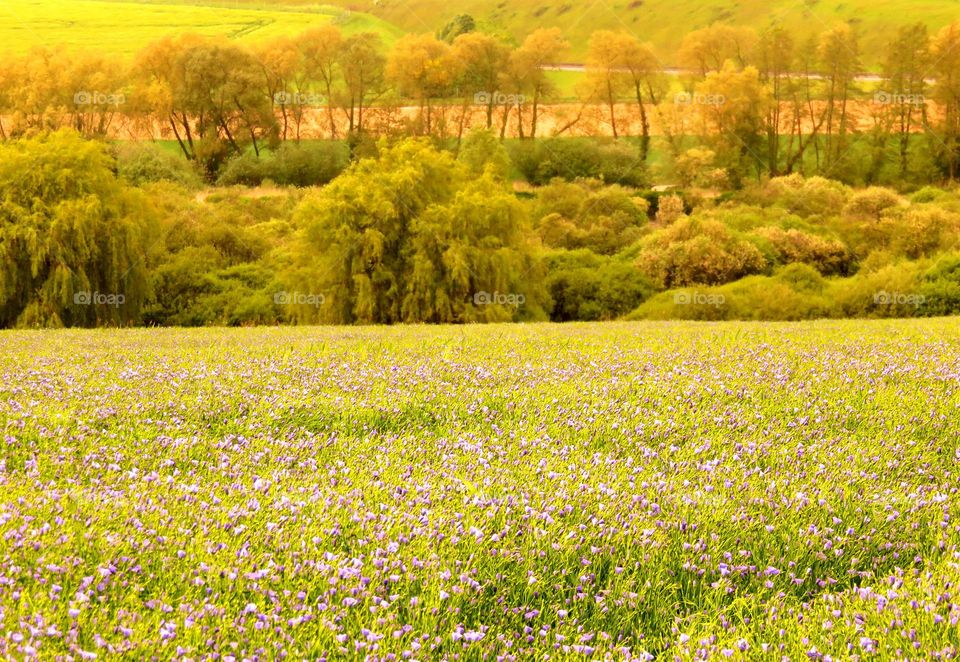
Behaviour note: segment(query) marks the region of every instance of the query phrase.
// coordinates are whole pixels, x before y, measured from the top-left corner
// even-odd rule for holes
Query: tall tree
[[[739,71],[732,62],[728,62],[720,72],[710,72],[697,92],[704,100],[696,105],[706,123],[704,134],[714,145],[716,152],[726,167],[733,184],[738,187],[751,169],[758,177],[765,166],[763,144],[765,121],[772,103],[769,88],[760,81],[758,70],[751,65]]]
[[[768,86],[772,99],[765,122],[767,138],[766,159],[772,176],[780,175],[781,131],[784,122],[782,115],[788,101],[792,99],[794,94],[792,78],[792,69],[794,62],[794,43],[790,34],[785,28],[778,26],[763,33],[758,41],[755,58],[760,76],[760,80]],[[792,142],[787,145],[787,161],[790,157]]]
[[[308,84],[316,82],[323,91],[331,139],[336,139],[338,133],[333,108],[333,102],[337,71],[347,57],[348,44],[344,44],[344,38],[341,32],[336,26],[326,24],[309,30],[302,34],[298,41],[303,63],[303,73]],[[358,60],[351,63],[351,76],[357,76],[356,68],[360,70],[359,77],[364,78],[364,67],[370,63],[370,53],[359,45],[366,43],[366,38],[359,37],[348,43],[351,51],[349,58]],[[361,109],[363,104],[361,91],[358,95]],[[362,83],[357,87],[361,89],[367,86]]]
[[[656,108],[663,98],[667,85],[662,66],[650,45],[642,43],[631,35],[621,32],[617,38],[618,48],[621,54],[621,64],[627,74],[634,93],[641,121],[641,158],[646,162],[650,148],[650,123],[646,106]]]
[[[484,102],[486,113],[486,127],[491,129],[493,120],[493,111],[500,88],[501,77],[507,66],[509,59],[509,49],[503,42],[488,34],[473,32],[456,37],[453,43],[453,57],[460,65],[460,79],[458,84],[462,94]]]
[[[917,23],[899,29],[896,37],[890,45],[884,67],[884,78],[888,88],[887,92],[891,95],[889,107],[897,135],[899,172],[901,177],[907,177],[911,137],[919,126],[926,126],[926,105],[925,98],[930,60],[930,37],[925,24]]]
[[[429,34],[407,35],[396,42],[388,57],[386,68],[386,78],[395,84],[400,94],[415,99],[419,107],[419,120],[423,133],[430,135],[432,128],[432,105],[435,98],[449,95],[453,90],[453,86],[458,74],[458,64],[449,45]]]
[[[942,119],[939,123],[937,132],[941,146],[941,160],[945,173],[952,180],[956,179],[960,165],[960,22],[955,22],[941,29],[934,38],[932,46],[933,70],[936,81],[934,88],[934,97],[942,109]]]
[[[599,30],[592,34],[588,46],[586,89],[589,99],[598,100],[607,106],[614,136],[619,134],[616,124],[615,102],[629,90],[635,99],[641,122],[641,157],[645,161],[649,152],[650,128],[647,106],[656,106],[662,99],[666,86],[661,65],[650,46],[642,43],[629,33],[622,31]]]
[[[624,50],[619,33],[608,30],[596,30],[590,37],[586,62],[585,92],[588,100],[601,102],[606,106],[612,133],[615,139],[619,137],[616,109],[616,105],[620,98],[629,87],[630,81],[624,66]]]
[[[287,140],[291,121],[295,123],[295,137],[299,141],[303,112],[298,96],[301,92],[296,82],[302,69],[302,61],[301,54],[294,39],[283,36],[260,44],[255,48],[254,54],[262,72],[265,96],[272,101],[273,105],[280,108],[282,123],[280,130],[280,139]]]
[[[175,39],[164,39],[149,46],[139,57],[135,67],[136,76],[141,86],[137,98],[143,100],[143,109],[149,113],[166,117],[177,141],[187,158],[201,162],[211,178],[229,152],[241,153],[246,145],[252,145],[258,153],[261,139],[274,134],[277,130],[272,101],[264,94],[262,69],[251,52],[224,39],[209,39],[193,35],[185,35]]]
[[[837,174],[845,156],[848,145],[847,135],[851,128],[851,98],[853,97],[855,80],[860,64],[859,44],[856,32],[847,24],[842,24],[822,34],[817,52],[827,81],[825,104],[826,116],[826,130],[824,150],[825,156],[823,167],[827,174]]]
[[[559,28],[540,28],[531,33],[517,49],[512,52],[510,64],[514,80],[520,82],[524,93],[528,93],[531,110],[529,138],[536,138],[540,106],[547,97],[554,92],[555,88],[547,74],[546,68],[550,65],[557,64],[563,53],[569,48],[569,44],[563,37]],[[522,113],[519,121],[522,138]]]
[[[682,40],[679,55],[681,62],[702,78],[712,71],[720,71],[728,60],[737,67],[742,68],[747,65],[749,56],[756,42],[756,34],[751,28],[715,23],[707,27],[689,32]]]
[[[338,61],[342,73],[344,86],[341,98],[341,104],[348,121],[348,130],[351,134],[364,132],[365,111],[370,101],[383,93],[384,82],[385,58],[382,53],[382,42],[376,33],[360,33],[349,37],[343,43]]]
[[[142,195],[119,184],[112,171],[112,164],[101,143],[82,140],[78,134],[66,130],[37,138],[8,143],[0,147],[0,273],[0,326],[79,326],[138,323],[140,307],[147,294],[147,277],[143,256],[152,215]]]

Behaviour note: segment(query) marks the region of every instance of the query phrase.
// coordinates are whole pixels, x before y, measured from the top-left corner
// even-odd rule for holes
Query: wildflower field
[[[0,335],[0,658],[255,660],[294,659],[450,660],[511,659],[948,659],[960,655],[960,530],[960,326],[955,319],[777,324],[615,323],[599,325],[5,332]]]

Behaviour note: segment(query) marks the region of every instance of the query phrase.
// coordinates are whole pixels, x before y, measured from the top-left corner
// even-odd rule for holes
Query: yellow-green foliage
[[[802,217],[832,215],[838,213],[846,203],[850,195],[850,189],[842,183],[817,176],[805,178],[798,174],[774,178],[754,193],[763,203],[773,203],[785,207],[788,211]]]
[[[720,222],[706,217],[683,217],[669,227],[659,231],[642,240],[636,262],[637,268],[665,288],[695,284],[719,284],[764,271],[768,265],[763,255],[755,245]]]
[[[567,249],[588,248],[599,254],[612,254],[636,241],[643,235],[647,222],[648,202],[619,185],[605,186],[597,180],[581,180],[571,183],[555,180],[550,184],[539,189],[533,211],[538,233],[546,246]]]
[[[379,157],[361,160],[321,191],[310,196],[297,211],[295,219],[306,231],[302,249],[303,287],[315,287],[326,302],[321,306],[300,309],[307,319],[346,323],[501,321],[545,317],[538,262],[534,257],[527,214],[492,167],[478,177],[462,162],[455,161],[449,153],[438,151],[425,140],[407,140],[390,147],[383,143]]]
[[[30,140],[0,145],[0,326],[43,326],[139,323],[139,306],[148,294],[144,254],[150,241],[154,219],[141,192],[126,187],[113,176],[111,162],[102,144],[84,141],[71,132],[61,132]],[[105,305],[96,305],[101,298]]]

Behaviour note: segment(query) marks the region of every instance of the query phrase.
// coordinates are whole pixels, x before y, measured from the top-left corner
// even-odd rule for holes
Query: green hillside
[[[334,0],[338,4],[371,13],[409,31],[436,30],[460,12],[470,14],[482,24],[519,38],[536,28],[556,26],[563,29],[573,45],[572,59],[577,60],[585,50],[590,33],[597,28],[624,29],[656,45],[668,61],[686,33],[719,20],[761,30],[777,24],[796,29],[799,41],[838,22],[848,21],[859,28],[868,65],[881,60],[884,47],[897,27],[905,23],[923,21],[933,30],[960,18],[960,4],[955,0],[810,0],[801,3],[794,0],[687,0],[602,0],[582,2],[570,0],[459,0]]]
[[[348,33],[371,31],[380,33],[389,44],[401,31],[382,20],[369,15],[328,5],[299,5],[275,3],[157,0],[122,2],[111,0],[3,0],[0,4],[0,51],[25,52],[37,46],[65,45],[72,48],[128,55],[135,53],[148,43],[166,35],[193,32],[208,35],[221,35],[247,41],[298,33],[309,27],[328,22],[337,23]]]
[[[334,20],[348,32],[377,31],[389,42],[404,32],[436,32],[455,16],[464,12],[473,16],[484,29],[518,40],[538,27],[560,27],[573,45],[567,59],[581,62],[590,33],[598,28],[626,30],[655,45],[667,64],[676,64],[674,55],[685,33],[718,21],[753,27],[760,31],[779,24],[795,30],[798,42],[839,22],[848,21],[860,30],[865,66],[875,68],[898,25],[921,20],[934,30],[960,17],[960,4],[955,0],[808,0],[739,0],[733,3],[720,0],[598,0],[592,3],[569,0],[395,0],[330,0],[326,5],[302,0],[78,0],[4,0],[0,5],[0,50],[24,51],[35,45],[63,44],[125,54],[134,52],[151,40],[167,34],[191,31],[249,40],[299,32],[310,25]]]

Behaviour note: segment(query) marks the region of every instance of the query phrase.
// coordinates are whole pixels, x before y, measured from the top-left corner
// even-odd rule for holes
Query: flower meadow
[[[0,337],[0,657],[8,659],[370,660],[715,659],[952,659],[960,655],[960,325],[954,319],[786,324],[676,323],[358,328],[160,329],[2,333]]]

